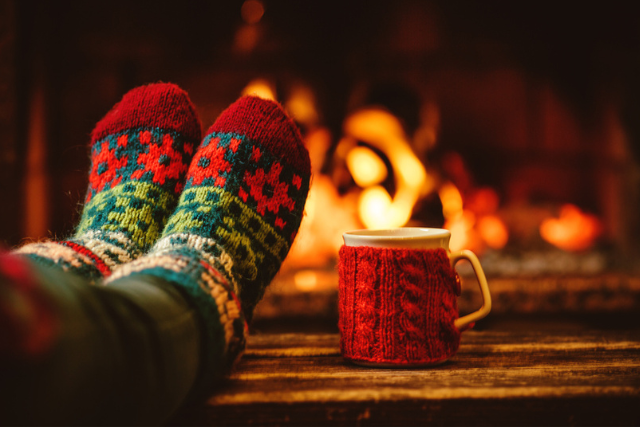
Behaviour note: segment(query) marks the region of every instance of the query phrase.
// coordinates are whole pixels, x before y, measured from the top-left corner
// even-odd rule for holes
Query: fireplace
[[[314,174],[306,215],[291,253],[257,311],[256,320],[321,316],[336,318],[336,257],[343,232],[350,229],[404,226],[446,227],[452,231],[452,249],[468,248],[479,254],[497,300],[494,311],[631,309],[640,305],[637,262],[640,253],[638,140],[638,28],[636,15],[621,5],[543,6],[536,2],[451,2],[447,1],[347,2],[297,2],[258,0],[227,2],[158,2],[152,10],[123,0],[101,4],[68,2],[56,8],[41,0],[5,2],[1,16],[3,48],[0,67],[7,77],[2,107],[4,180],[21,184],[2,187],[2,196],[9,204],[2,214],[2,238],[6,245],[17,245],[23,237],[34,239],[71,233],[86,186],[87,138],[93,125],[125,91],[136,85],[158,80],[175,81],[191,94],[206,127],[242,92],[278,99],[298,122],[311,155]],[[478,302],[472,291],[461,298],[462,311]],[[463,282],[470,278],[467,265],[458,266]]]
[[[329,314],[335,305],[337,277],[335,265],[343,231],[360,228],[386,228],[402,226],[443,227],[452,231],[451,250],[471,249],[479,255],[498,299],[493,312],[577,311],[631,309],[638,301],[638,281],[627,276],[634,271],[633,259],[637,252],[637,179],[638,167],[616,105],[604,104],[597,123],[585,128],[551,85],[531,83],[524,72],[513,69],[494,69],[483,74],[487,86],[472,92],[473,84],[464,81],[478,76],[455,75],[455,70],[440,71],[447,85],[469,89],[471,95],[456,90],[452,107],[445,96],[423,96],[431,91],[402,85],[370,85],[344,119],[340,134],[331,142],[329,130],[309,124],[304,126],[315,172],[305,217],[297,241],[258,314],[267,318],[291,309],[290,315]],[[463,109],[492,94],[492,112],[484,112],[445,128],[444,111]],[[458,267],[465,288],[460,309],[468,312],[481,303],[469,264]],[[397,101],[406,101],[404,112],[413,107],[418,120],[412,134],[408,130]],[[297,103],[308,102],[303,111],[315,109],[312,95]]]

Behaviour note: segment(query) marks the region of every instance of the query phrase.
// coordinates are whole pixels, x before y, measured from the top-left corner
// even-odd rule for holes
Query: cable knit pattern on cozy
[[[435,363],[449,358],[457,351],[460,340],[460,332],[454,327],[454,320],[458,317],[457,298],[460,294],[459,280],[444,249],[416,250],[343,246],[340,250],[339,278],[340,282],[339,305],[340,315],[339,326],[341,333],[341,350],[344,357],[354,361],[406,365]]]
[[[175,206],[184,185],[184,179],[196,145],[201,139],[201,125],[194,106],[185,92],[173,84],[157,83],[132,89],[115,105],[95,127],[91,140],[91,167],[84,209],[75,235],[66,241],[37,243],[24,246],[17,251],[45,265],[53,265],[92,279],[108,276],[115,267],[132,260],[148,250],[158,238]]]

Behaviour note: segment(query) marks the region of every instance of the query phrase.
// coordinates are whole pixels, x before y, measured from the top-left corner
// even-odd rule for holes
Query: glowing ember
[[[548,242],[559,248],[569,251],[579,251],[587,249],[592,246],[595,240],[600,236],[602,228],[599,219],[592,215],[584,213],[577,207],[570,204],[561,206],[559,218],[549,218],[543,221],[540,227],[540,235]]]

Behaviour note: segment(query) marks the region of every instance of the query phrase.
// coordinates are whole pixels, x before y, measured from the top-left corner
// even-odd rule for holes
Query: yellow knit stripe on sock
[[[207,236],[218,240],[233,257],[232,248],[237,248],[241,242],[245,248],[250,250],[251,242],[259,242],[263,249],[281,261],[288,251],[289,244],[269,223],[265,222],[261,216],[251,209],[240,199],[234,195],[218,187],[208,186],[186,189],[180,198],[176,212],[170,217],[164,235],[176,233],[203,234],[209,233],[215,234]],[[203,221],[194,217],[199,212],[213,213],[223,216],[219,220],[232,230],[227,232],[218,222],[213,230],[203,230]],[[230,214],[232,204],[235,209],[240,211],[239,215]],[[250,227],[250,225],[259,224],[258,228]],[[230,248],[224,243],[230,243]],[[218,197],[211,197],[212,193]]]
[[[157,184],[145,182],[136,181],[121,184],[97,194],[85,207],[76,235],[79,236],[91,230],[98,230],[127,233],[137,245],[142,248],[152,245],[157,239],[164,227],[164,223],[159,222],[157,218],[167,218],[169,209],[174,205],[176,196],[169,192],[162,190]]]

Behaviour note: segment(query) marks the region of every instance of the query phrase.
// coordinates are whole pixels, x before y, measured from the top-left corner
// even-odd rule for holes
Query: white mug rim
[[[382,229],[362,229],[345,232],[344,235],[348,236],[352,236],[358,239],[377,241],[384,240],[394,241],[403,240],[436,239],[450,237],[452,233],[448,230],[439,228],[415,227],[398,227],[400,228]]]

